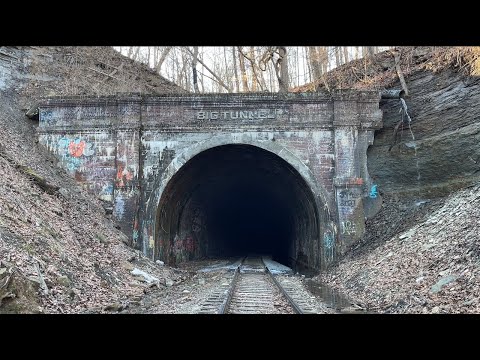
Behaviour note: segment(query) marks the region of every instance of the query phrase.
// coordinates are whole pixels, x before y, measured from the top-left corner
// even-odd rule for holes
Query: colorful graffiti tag
[[[329,260],[333,260],[334,254],[334,238],[333,234],[331,230],[326,230],[323,238],[325,257]]]
[[[197,249],[197,243],[196,239],[192,236],[187,236],[186,238],[182,239],[177,236],[174,241],[173,254],[174,252],[175,260],[178,262],[189,260],[195,253]]]
[[[116,175],[117,185],[118,187],[122,187],[126,186],[128,182],[132,180],[134,176],[132,171],[123,167],[122,165],[118,165],[117,176]]]
[[[341,223],[342,227],[342,234],[345,235],[355,235],[356,233],[356,226],[354,222],[350,221],[344,221]]]
[[[74,172],[81,166],[82,162],[81,157],[83,156],[87,157],[91,156],[95,153],[94,149],[94,145],[78,138],[72,139],[65,137],[62,138],[57,141],[57,148],[58,154],[62,157],[62,161],[70,172]]]

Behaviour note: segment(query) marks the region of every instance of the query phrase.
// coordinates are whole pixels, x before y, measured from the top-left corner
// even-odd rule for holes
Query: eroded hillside
[[[146,67],[122,56],[111,48],[91,47],[84,48],[72,47],[1,47],[0,52],[0,307],[0,312],[80,312],[107,309],[118,310],[143,295],[146,285],[142,276],[135,277],[130,273],[135,267],[144,270],[159,279],[159,286],[171,285],[181,279],[181,272],[158,266],[124,244],[125,236],[116,228],[98,200],[81,188],[63,170],[56,166],[57,160],[38,144],[35,121],[27,118],[24,113],[42,96],[61,95],[105,95],[123,91],[155,93],[184,92],[180,88],[154,73]]]

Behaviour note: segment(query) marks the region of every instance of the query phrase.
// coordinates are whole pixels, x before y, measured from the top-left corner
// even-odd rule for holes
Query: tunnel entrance
[[[173,264],[182,261],[213,257],[243,256],[248,254],[271,255],[275,261],[292,266],[297,260],[304,261],[315,240],[318,240],[319,226],[315,198],[310,188],[299,174],[290,164],[274,153],[251,145],[232,144],[219,146],[203,151],[188,161],[170,180],[164,190],[158,207],[157,218],[157,256]]]

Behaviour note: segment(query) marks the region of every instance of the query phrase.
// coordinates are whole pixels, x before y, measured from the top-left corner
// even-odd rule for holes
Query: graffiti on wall
[[[88,157],[93,156],[95,152],[93,143],[89,143],[78,137],[74,138],[63,137],[57,141],[57,151],[66,167],[70,172],[76,171],[82,164],[84,157]]]
[[[370,198],[377,198],[378,195],[377,186],[375,183],[374,185],[372,185],[369,195]]]
[[[351,215],[354,211],[361,196],[361,194],[356,191],[349,189],[345,189],[340,191],[338,197],[339,214],[345,216]]]
[[[341,222],[342,228],[342,235],[355,235],[356,233],[356,226],[354,222],[350,221],[343,221]]]
[[[117,185],[118,187],[122,187],[127,186],[128,183],[133,180],[134,177],[132,169],[125,167],[121,165],[118,165],[117,173],[116,178]]]
[[[333,260],[334,256],[335,241],[334,238],[333,232],[329,229],[324,232],[323,240],[325,257],[328,260]]]
[[[112,201],[113,199],[113,186],[112,184],[108,182],[103,184],[101,189],[98,195],[100,199],[102,199],[108,201]]]
[[[189,235],[184,238],[180,238],[177,234],[174,241],[173,252],[175,257],[175,261],[178,262],[189,260],[195,255],[197,248],[197,242],[195,237]]]
[[[125,212],[125,202],[121,194],[117,194],[115,197],[114,202],[114,206],[115,218],[120,220],[122,219]]]

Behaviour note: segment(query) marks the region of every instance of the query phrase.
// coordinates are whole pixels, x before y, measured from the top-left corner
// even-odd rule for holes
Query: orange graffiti
[[[126,181],[130,181],[133,179],[133,175],[132,172],[126,169],[125,170],[123,166],[118,166],[117,177],[118,185],[120,186],[124,186],[124,180]]]
[[[124,186],[122,178],[123,174],[123,168],[122,166],[118,166],[117,176],[118,186]]]
[[[75,141],[71,141],[73,142],[70,142],[69,147],[68,147],[70,155],[71,155],[74,157],[80,157],[83,153],[85,146],[85,142],[83,141],[78,142],[80,143],[76,143]]]

